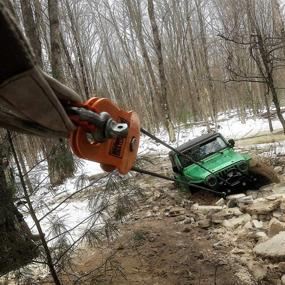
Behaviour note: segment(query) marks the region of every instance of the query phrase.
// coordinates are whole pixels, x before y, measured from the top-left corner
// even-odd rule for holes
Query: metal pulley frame
[[[73,152],[79,157],[100,163],[103,170],[110,171],[117,169],[122,174],[126,174],[131,168],[136,160],[140,136],[140,124],[139,119],[136,113],[132,111],[127,112],[120,109],[108,99],[95,97],[90,99],[86,102],[80,105],[67,107],[67,111],[71,119],[78,127],[75,131],[71,133],[70,142]]]

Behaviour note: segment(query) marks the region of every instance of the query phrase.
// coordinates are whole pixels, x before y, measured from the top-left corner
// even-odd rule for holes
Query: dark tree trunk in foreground
[[[64,179],[73,175],[75,170],[75,166],[72,154],[67,144],[64,140],[57,140],[53,142],[46,144],[48,153],[52,153],[48,157],[49,174],[52,185],[58,185],[63,183]],[[61,82],[64,83],[62,56],[61,39],[58,6],[58,0],[48,0],[50,27],[51,58],[52,73],[54,78],[55,78]]]

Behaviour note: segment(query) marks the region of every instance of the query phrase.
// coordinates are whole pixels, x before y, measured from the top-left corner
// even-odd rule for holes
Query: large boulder
[[[284,260],[285,262],[285,231],[283,231],[264,242],[262,242],[255,246],[253,250],[256,254],[261,256],[263,257],[275,259],[280,260]]]
[[[281,201],[280,199],[277,199],[273,200],[261,200],[257,201],[252,204],[248,205],[245,205],[241,207],[241,210],[248,213],[252,215],[266,215],[270,213],[276,209],[280,206]]]
[[[277,234],[282,231],[285,231],[285,223],[281,222],[277,219],[276,218],[272,218],[269,223],[268,227],[269,229],[268,228],[268,233],[269,237],[271,237]]]
[[[223,208],[223,206],[206,205],[200,205],[196,203],[192,205],[191,210],[192,210],[201,214],[208,214],[209,212],[214,213],[222,210]]]
[[[235,228],[248,222],[251,220],[251,216],[248,214],[244,214],[238,217],[232,218],[228,220],[223,221],[223,226],[227,228]]]
[[[242,215],[242,212],[238,209],[240,208],[226,208],[216,213],[211,214],[211,218],[212,222],[218,224],[223,223],[223,221],[232,218],[234,216],[238,216]]]

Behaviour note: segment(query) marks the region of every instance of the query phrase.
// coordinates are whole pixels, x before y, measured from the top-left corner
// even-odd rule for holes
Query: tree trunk
[[[38,27],[35,22],[31,5],[30,0],[21,0],[21,6],[23,22],[26,34],[34,51],[37,61],[37,62],[41,68],[42,66],[42,51],[41,44]]]
[[[144,62],[151,80],[152,85],[156,98],[152,96],[151,98],[154,110],[154,115],[156,119],[160,118],[159,111],[156,104],[156,100],[155,99],[159,99],[160,95],[159,93],[159,89],[157,81],[155,77],[155,74],[148,54],[143,35],[142,26],[142,21],[138,6],[137,8],[134,7],[133,1],[129,0],[126,0],[128,11],[131,21],[133,27],[137,38],[138,40]]]
[[[7,131],[9,143],[11,147],[14,158],[18,172],[19,172],[19,176],[24,192],[25,198],[28,204],[29,210],[30,213],[33,220],[34,221],[40,236],[43,248],[44,248],[48,266],[54,282],[57,285],[61,285],[61,283],[56,272],[52,259],[51,254],[46,241],[45,237],[38,219],[37,218],[30,199],[22,173],[20,165],[15,148],[13,142],[11,135],[9,131]]]
[[[157,56],[159,73],[160,83],[160,104],[162,109],[164,113],[163,115],[164,123],[169,135],[169,139],[171,142],[175,141],[175,133],[173,124],[170,117],[170,113],[168,101],[167,96],[167,81],[166,79],[164,65],[162,53],[161,42],[155,17],[154,10],[153,0],[148,0],[148,12],[151,24],[154,42],[156,55]]]
[[[63,50],[65,54],[66,60],[67,58],[67,63],[71,73],[73,81],[73,85],[75,90],[77,93],[81,93],[80,83],[77,75],[75,67],[73,63],[69,52],[64,40],[62,33],[60,33],[61,43]]]
[[[72,154],[66,142],[62,140],[53,141],[52,145],[47,142],[47,146],[52,155],[48,157],[49,172],[50,178],[52,185],[58,185],[63,183],[64,179],[73,175],[75,170],[75,166]],[[58,0],[48,0],[50,27],[51,58],[51,62],[53,77],[62,82],[64,81],[63,71],[62,64],[62,51],[60,43],[61,43],[60,28],[59,21],[58,4]]]
[[[63,83],[64,83],[64,79],[62,67],[62,54],[60,42],[60,31],[59,20],[58,5],[58,1],[56,0],[48,0],[49,21],[50,23],[50,34],[51,56],[51,64],[53,77]]]
[[[84,62],[84,59],[82,51],[80,38],[78,33],[74,17],[72,13],[71,8],[67,0],[65,3],[67,10],[68,16],[70,21],[71,29],[74,40],[76,51],[77,56],[79,64],[79,67],[81,75],[83,85],[84,93],[84,98],[85,100],[89,98],[90,98],[90,93],[87,76],[87,70],[86,66]]]

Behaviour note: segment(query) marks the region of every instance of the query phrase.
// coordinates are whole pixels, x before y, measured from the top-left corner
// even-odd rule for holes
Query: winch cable
[[[116,136],[125,136],[125,128],[128,124],[119,124],[113,121],[107,127],[105,122],[110,120],[110,114],[102,112],[98,114],[93,110],[88,110],[87,105],[90,109],[90,104],[92,106],[104,102],[109,106],[111,105],[116,111],[116,106],[112,105],[112,103],[108,101],[103,101],[95,97],[86,102],[87,106],[83,105],[77,106],[67,106],[66,110],[72,120],[78,125],[84,128],[85,132],[89,132],[92,133],[97,131],[97,127],[100,130],[104,125],[106,128],[104,131],[104,135],[103,138],[100,131],[100,137],[98,135],[97,139],[105,139],[106,133],[111,134],[111,137]],[[198,185],[182,180],[180,182],[177,178],[172,178],[148,171],[133,167],[132,170],[138,172],[145,174],[150,175],[164,179],[174,181],[202,190],[210,192],[221,195],[224,195],[224,192],[220,192]],[[218,180],[215,174],[211,171],[199,163],[193,160],[193,158],[179,151],[172,147],[168,144],[155,136],[146,130],[140,127],[139,131],[174,152],[186,158],[211,174]],[[78,136],[77,132],[73,137],[72,143],[73,149],[75,153],[82,157],[81,147],[87,148],[85,144],[81,144],[82,140],[78,140]],[[84,158],[89,157],[90,151],[92,154],[92,159],[94,160],[93,146],[91,144],[87,152],[88,153],[84,152]],[[128,164],[124,163],[121,160],[117,166],[121,166],[121,167],[121,171],[126,170],[123,166]],[[219,178],[227,184],[229,183],[221,178]],[[108,128],[109,132],[105,132]],[[102,157],[100,157],[101,161],[102,165]],[[97,149],[97,154],[100,153]],[[97,155],[95,161],[98,159]],[[128,156],[125,157],[129,160],[129,159]],[[120,127],[116,126],[120,125]]]
[[[205,187],[187,182],[182,180],[177,180],[179,179],[169,177],[156,173],[149,171],[133,166],[131,169],[131,171],[132,171],[148,175],[166,180],[167,180],[180,183],[197,189],[213,193],[221,196],[224,198],[226,197],[226,193],[224,192],[219,192]]]
[[[142,128],[139,130],[144,134],[160,144],[171,150],[177,154],[186,158],[197,165],[211,174],[218,180],[216,174],[214,173],[198,162],[194,160],[193,159],[193,158],[179,151],[168,144],[152,134],[146,130]],[[228,181],[225,180],[221,177],[219,177],[220,180],[230,187],[232,187],[231,186]]]

